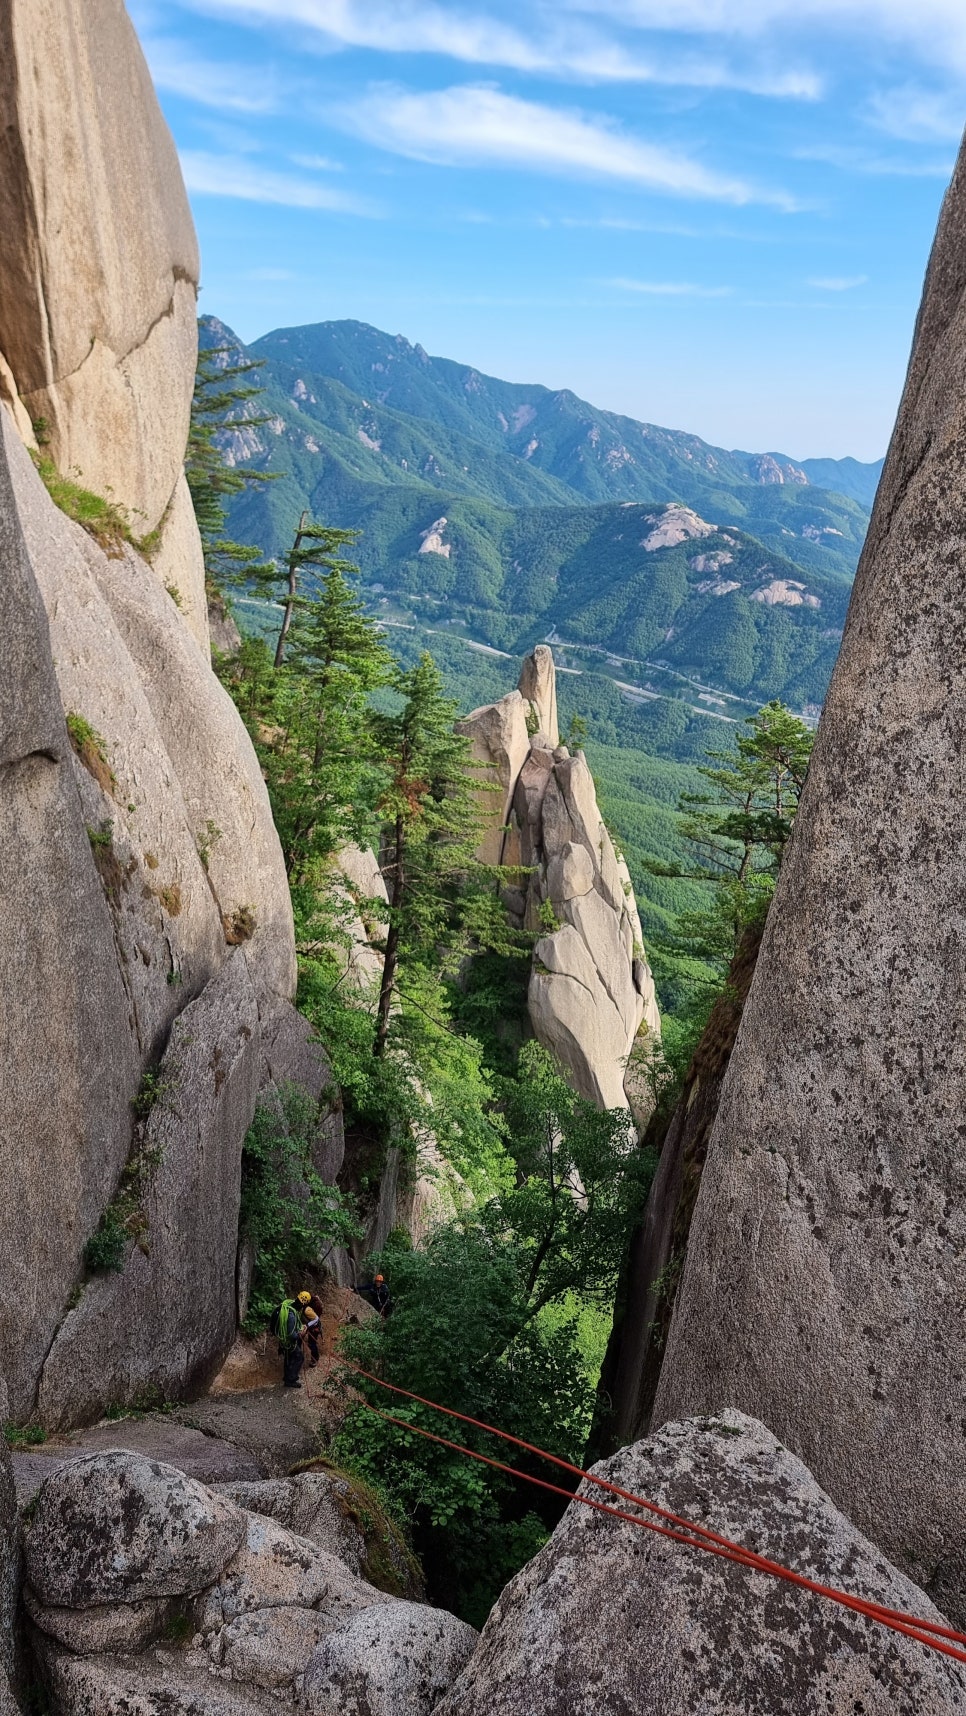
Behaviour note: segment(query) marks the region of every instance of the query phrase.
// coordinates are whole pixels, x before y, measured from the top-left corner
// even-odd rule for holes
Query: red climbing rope
[[[698,1549],[797,1586],[911,1638],[933,1650],[966,1664],[966,1641],[966,1635],[932,1620],[915,1617],[839,1590],[798,1573],[706,1528],[504,1431],[390,1383],[360,1367],[347,1364],[357,1374],[383,1388],[524,1449],[591,1484],[651,1513],[667,1523],[658,1524],[656,1518],[646,1519],[536,1477],[363,1402],[365,1407],[383,1420],[552,1493],[694,1549]]]

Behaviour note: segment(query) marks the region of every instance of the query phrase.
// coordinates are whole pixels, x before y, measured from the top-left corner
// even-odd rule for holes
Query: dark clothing
[[[384,1318],[388,1314],[391,1303],[391,1296],[386,1282],[374,1283],[374,1304]]]
[[[305,1329],[311,1364],[314,1365],[318,1363],[320,1355],[321,1323],[311,1308],[307,1307],[304,1313],[306,1320]]]
[[[300,1387],[300,1374],[304,1361],[304,1355],[300,1342],[295,1345],[281,1348],[284,1364],[283,1378],[285,1387]]]
[[[301,1320],[292,1302],[284,1302],[282,1308],[284,1314],[287,1305],[287,1312],[279,1329],[279,1349],[284,1361],[284,1369],[283,1380],[286,1387],[300,1387],[300,1374],[304,1361],[304,1354],[301,1341]]]

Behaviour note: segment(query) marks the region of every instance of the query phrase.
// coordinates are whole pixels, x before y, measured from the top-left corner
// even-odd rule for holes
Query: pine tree
[[[276,818],[290,879],[297,883],[318,876],[319,866],[349,839],[364,844],[374,836],[377,805],[385,787],[385,773],[374,739],[370,692],[389,681],[394,664],[377,625],[348,581],[359,569],[331,556],[315,597],[301,600],[290,635],[291,661],[277,673],[273,717],[284,738],[274,746],[267,778],[275,787]],[[347,537],[347,532],[326,531],[322,540]]]
[[[257,547],[240,545],[225,535],[228,500],[248,487],[273,480],[273,474],[238,465],[229,465],[216,440],[220,432],[256,429],[268,419],[246,409],[240,413],[235,409],[258,397],[263,390],[242,380],[263,366],[258,362],[240,358],[236,349],[228,346],[203,347],[199,350],[185,463],[185,473],[202,541],[207,586],[210,592],[221,593],[226,584],[247,584],[265,570],[264,556]]]
[[[695,852],[696,864],[685,869],[651,865],[653,872],[713,884],[708,908],[679,913],[671,929],[655,945],[659,967],[665,959],[704,963],[706,973],[698,982],[715,989],[733,958],[746,925],[763,919],[773,893],[783,852],[792,830],[814,740],[811,730],[778,701],[772,701],[747,720],[748,733],[738,733],[733,750],[709,752],[709,764],[699,770],[711,790],[681,796],[681,831]]]
[[[274,817],[297,907],[312,916],[311,900],[326,887],[329,860],[347,840],[368,843],[378,834],[380,802],[385,790],[386,772],[375,747],[370,693],[390,680],[394,665],[377,623],[368,614],[350,580],[359,569],[333,556],[314,596],[300,595],[290,636],[290,655],[279,667],[264,639],[246,639],[234,660],[222,668],[223,676],[253,739],[271,797]],[[325,530],[325,539],[348,534]]]
[[[307,573],[341,573],[344,577],[358,574],[358,567],[339,552],[357,539],[359,533],[313,522],[308,512],[304,511],[295,530],[292,547],[282,568],[270,562],[259,568],[255,576],[256,590],[275,601],[281,600],[283,615],[275,652],[275,667],[279,668],[283,665],[293,623],[299,610],[310,610],[314,600],[304,589]]]
[[[467,738],[453,731],[458,705],[443,694],[441,676],[431,656],[424,652],[414,668],[397,676],[395,688],[404,701],[398,713],[375,715],[375,737],[390,776],[383,806],[387,822],[382,869],[387,881],[390,906],[374,1044],[375,1055],[385,1054],[400,959],[436,969],[440,976],[452,970],[469,946],[491,946],[507,934],[491,875],[474,857],[481,830],[480,789]]]

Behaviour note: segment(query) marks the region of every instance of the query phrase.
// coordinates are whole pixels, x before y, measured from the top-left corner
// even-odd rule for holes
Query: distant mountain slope
[[[687,435],[598,411],[568,392],[498,381],[358,323],[330,323],[269,334],[248,349],[264,363],[258,411],[268,422],[224,437],[226,455],[279,473],[277,481],[239,497],[231,512],[231,530],[274,556],[284,553],[301,509],[362,532],[356,552],[367,584],[387,623],[448,631],[516,654],[549,634],[575,648],[614,659],[596,666],[642,692],[666,671],[750,700],[780,695],[797,707],[821,702],[834,661],[854,569],[869,517],[858,500],[813,486],[805,470],[778,456],[723,452]],[[245,349],[225,325],[207,318],[202,339]],[[866,468],[845,460],[856,486]]]
[[[863,506],[871,510],[885,458],[869,463],[863,463],[852,458],[838,459],[812,459],[801,461],[801,467],[805,472],[811,484],[834,491],[857,501]]]
[[[709,445],[696,436],[652,425],[594,407],[567,390],[551,390],[536,384],[508,383],[447,359],[432,357],[400,336],[389,336],[363,323],[346,321],[274,331],[252,344],[251,354],[267,360],[268,373],[318,394],[321,377],[340,382],[366,401],[376,423],[383,409],[431,424],[437,451],[454,435],[564,483],[578,500],[677,500],[711,509],[722,492],[783,489],[782,503],[797,513],[798,490],[818,484],[869,508],[882,463],[867,467],[854,460],[814,460],[798,465],[784,455],[731,452]],[[755,497],[742,499],[749,519],[758,518]],[[306,396],[291,394],[304,409]]]

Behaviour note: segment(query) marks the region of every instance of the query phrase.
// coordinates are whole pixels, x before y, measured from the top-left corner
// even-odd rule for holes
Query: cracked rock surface
[[[966,1710],[966,1668],[854,1613],[792,1586],[572,1503],[545,1548],[511,1581],[492,1612],[468,1667],[436,1709],[436,1716],[696,1716],[777,1716],[957,1716]],[[592,1469],[610,1481],[811,1577],[916,1616],[942,1621],[931,1602],[840,1514],[806,1469],[759,1423],[728,1409],[714,1416],[670,1425]]]

